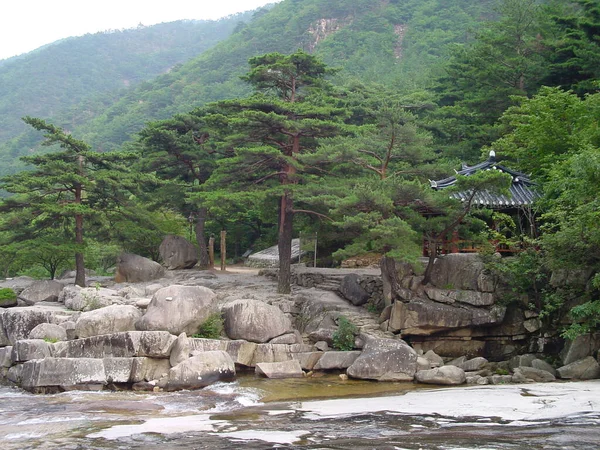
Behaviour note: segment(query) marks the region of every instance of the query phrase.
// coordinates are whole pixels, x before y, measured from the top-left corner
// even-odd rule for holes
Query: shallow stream
[[[0,441],[2,450],[23,449],[234,449],[240,448],[373,449],[592,449],[600,447],[600,381],[589,382],[442,388],[431,388],[408,383],[381,383],[349,380],[345,382],[332,375],[307,379],[269,380],[242,375],[235,383],[219,383],[203,390],[168,393],[104,392],[73,391],[54,395],[33,395],[14,388],[0,388]]]

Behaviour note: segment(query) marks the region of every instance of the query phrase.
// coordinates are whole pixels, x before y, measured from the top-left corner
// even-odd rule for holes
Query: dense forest
[[[8,195],[0,205],[0,267],[4,275],[52,276],[76,265],[79,284],[85,283],[83,267],[106,272],[122,250],[157,258],[157,247],[166,233],[194,238],[203,250],[208,235],[228,231],[228,254],[236,258],[249,248],[260,249],[278,242],[280,254],[279,292],[289,292],[290,240],[300,233],[318,233],[320,265],[334,266],[347,257],[369,253],[415,263],[423,253],[423,237],[435,245],[453,234],[477,244],[491,269],[511,282],[514,292],[505,301],[522,301],[523,295],[550,327],[571,315],[568,337],[600,326],[600,232],[598,226],[600,183],[600,75],[600,0],[495,0],[475,2],[464,0],[286,0],[253,13],[248,21],[238,21],[227,38],[167,72],[122,92],[111,91],[85,120],[86,102],[71,104],[69,111],[77,120],[65,122],[65,115],[24,111],[28,132],[1,145],[0,154],[8,166],[16,155],[27,169],[4,177],[0,185]],[[464,163],[473,164],[486,158],[491,149],[502,163],[533,178],[540,197],[530,212],[536,221],[523,230],[510,215],[481,208],[430,188],[430,181],[445,178]],[[459,177],[454,189],[461,192],[507,192],[511,177],[491,170],[477,176]],[[489,243],[492,239],[521,250],[512,257],[497,259]],[[567,269],[581,275],[579,283],[556,284],[556,274]],[[33,136],[49,149],[31,152]]]

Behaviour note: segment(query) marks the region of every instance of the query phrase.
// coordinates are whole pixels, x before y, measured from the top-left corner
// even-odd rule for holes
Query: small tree
[[[25,117],[23,120],[37,130],[45,133],[43,145],[50,146],[57,144],[62,150],[44,154],[22,157],[22,160],[34,168],[0,179],[0,187],[13,195],[0,203],[0,212],[19,211],[19,215],[12,215],[16,220],[32,227],[35,232],[63,227],[72,231],[75,258],[76,274],[75,284],[85,287],[84,242],[84,219],[113,209],[117,209],[127,202],[123,193],[126,188],[134,189],[136,183],[129,177],[125,162],[134,160],[135,156],[131,154],[116,153],[99,153],[92,150],[85,142],[76,139],[62,129],[37,118]],[[10,227],[15,224],[7,223]]]

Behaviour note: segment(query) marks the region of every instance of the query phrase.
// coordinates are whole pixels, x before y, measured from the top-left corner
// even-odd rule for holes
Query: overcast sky
[[[150,25],[184,19],[217,19],[238,12],[251,10],[268,3],[276,3],[282,0],[105,0],[101,1],[77,0],[0,0],[0,60],[31,51],[41,46],[63,38],[108,30],[133,28],[139,24]]]

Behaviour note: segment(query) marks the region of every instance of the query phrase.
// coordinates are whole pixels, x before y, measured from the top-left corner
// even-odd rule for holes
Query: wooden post
[[[209,254],[209,269],[214,269],[214,243],[215,241],[214,236],[210,235],[212,236],[209,239],[209,246],[208,250]]]
[[[225,271],[226,269],[226,236],[227,232],[223,230],[222,232],[221,230],[220,240],[221,262],[221,271]]]

